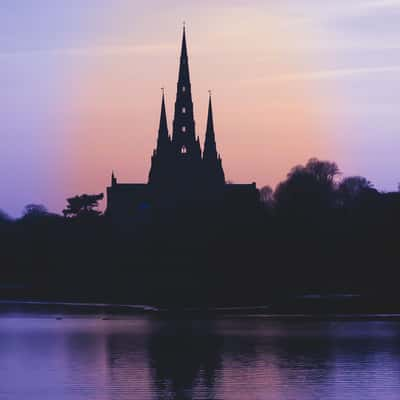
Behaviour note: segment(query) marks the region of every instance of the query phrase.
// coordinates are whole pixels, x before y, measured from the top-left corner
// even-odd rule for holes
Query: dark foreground
[[[339,167],[333,162],[310,159],[306,165],[294,167],[274,191],[266,187],[261,190],[261,202],[246,202],[241,198],[209,202],[200,197],[187,201],[157,204],[145,203],[117,217],[111,211],[103,215],[95,209],[100,196],[77,196],[78,206],[66,213],[70,218],[48,213],[44,206],[28,204],[21,219],[13,220],[0,211],[0,299],[31,299],[55,301],[143,304],[172,308],[249,306],[278,304],[276,311],[304,313],[304,305],[293,299],[303,294],[349,294],[358,295],[358,301],[321,304],[320,310],[334,312],[400,313],[399,258],[400,192],[378,192],[367,179],[360,177],[339,178]],[[309,309],[312,314],[321,311]]]
[[[75,219],[44,217],[25,219],[0,226],[0,299],[28,298],[44,300],[140,304],[175,307],[202,307],[253,306],[279,302],[283,299],[304,294],[357,294],[367,301],[356,312],[400,312],[398,245],[398,230],[400,213],[379,209],[374,212],[362,209],[349,216],[344,210],[334,209],[322,215],[288,217],[271,213],[266,209],[259,209],[236,214],[228,209],[196,215],[180,215],[181,219],[152,219],[127,231],[117,230],[106,217]]]
[[[67,400],[94,399],[98,400],[167,399],[227,399],[320,400],[341,399],[386,400],[397,399],[400,388],[400,322],[396,320],[342,320],[333,318],[322,320],[291,319],[279,320],[270,317],[249,315],[195,319],[162,318],[155,314],[129,315],[107,314],[104,310],[88,315],[55,311],[29,312],[4,308],[0,318],[0,399],[15,400],[29,399],[34,400]]]

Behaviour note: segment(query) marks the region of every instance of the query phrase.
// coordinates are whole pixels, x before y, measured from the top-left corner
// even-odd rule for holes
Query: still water
[[[313,321],[299,320],[279,321],[264,317],[229,317],[212,320],[201,319],[185,321],[175,319],[161,320],[151,316],[130,317],[103,319],[100,315],[85,316],[63,315],[62,319],[49,315],[0,315],[0,400],[84,400],[209,399],[267,399],[276,400],[331,399],[400,400],[400,321]]]

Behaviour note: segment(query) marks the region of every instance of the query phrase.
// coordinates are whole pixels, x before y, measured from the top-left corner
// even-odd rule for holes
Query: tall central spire
[[[173,130],[172,139],[174,150],[179,158],[190,160],[200,160],[201,156],[200,144],[198,140],[195,136],[195,124],[193,114],[193,105],[189,70],[188,55],[186,39],[186,29],[184,25],[183,29],[181,50],[179,72],[177,86],[177,91],[173,124]]]

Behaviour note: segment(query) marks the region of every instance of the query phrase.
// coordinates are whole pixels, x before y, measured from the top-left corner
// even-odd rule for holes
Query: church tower
[[[226,204],[239,205],[247,208],[258,204],[259,196],[255,183],[251,184],[226,184],[222,161],[217,149],[214,126],[212,100],[210,95],[208,101],[208,114],[203,153],[201,149],[199,137],[196,136],[185,26],[183,27],[177,87],[171,136],[168,127],[164,90],[162,91],[161,108],[157,138],[157,143],[151,158],[151,165],[147,184],[141,183],[120,183],[112,173],[111,183],[107,190],[107,215],[120,225],[128,225],[136,221],[142,223],[148,214],[146,210],[150,209],[167,211],[169,214],[173,209],[186,211],[192,208],[206,207],[208,209]]]

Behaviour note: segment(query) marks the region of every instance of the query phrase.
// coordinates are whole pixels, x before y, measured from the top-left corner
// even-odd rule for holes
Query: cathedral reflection
[[[223,338],[216,333],[213,321],[190,321],[181,320],[177,321],[160,321],[150,336],[148,342],[149,361],[156,399],[166,399],[187,400],[195,398],[214,398],[214,390],[222,365]]]

